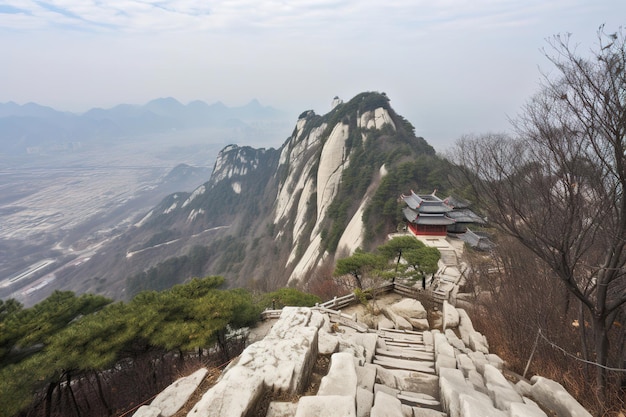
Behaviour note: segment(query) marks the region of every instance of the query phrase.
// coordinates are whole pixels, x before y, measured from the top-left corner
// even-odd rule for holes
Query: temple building
[[[466,233],[468,224],[477,224],[482,225],[486,222],[468,208],[469,204],[464,201],[453,197],[449,197],[443,200],[436,196],[436,189],[432,194],[426,195],[418,195],[413,191],[408,195],[402,195],[401,197],[407,205],[403,210],[404,217],[407,221],[407,227],[410,232],[417,236],[445,236],[449,233]]]

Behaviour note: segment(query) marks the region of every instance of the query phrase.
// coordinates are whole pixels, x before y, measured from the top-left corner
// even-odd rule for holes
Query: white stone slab
[[[391,358],[383,356],[375,356],[373,363],[380,365],[384,367],[396,369],[402,369],[421,372],[431,373],[435,373],[435,368],[433,362],[421,361],[414,361],[401,359]]]
[[[161,409],[160,417],[170,417],[183,407],[198,387],[208,372],[207,368],[201,368],[190,375],[178,379],[164,390],[152,401],[151,406]]]
[[[271,402],[268,407],[268,411],[267,412],[266,417],[293,417],[295,414],[299,403],[287,402]]]
[[[461,416],[466,417],[509,417],[507,413],[496,408],[492,404],[488,399],[478,398],[468,394],[464,393],[460,395]]]
[[[207,391],[200,400],[187,415],[187,417],[241,417],[246,415],[255,406],[257,401],[263,394],[265,385],[262,377],[258,375],[254,372],[244,367],[237,366],[228,371],[220,382]]]
[[[370,416],[370,415],[374,400],[373,390],[367,390],[360,387],[357,388],[356,403],[356,411],[357,417],[366,417]]]
[[[439,375],[440,401],[442,405],[442,409],[447,412],[450,417],[462,417],[461,410],[460,397],[463,394],[477,398],[481,401],[485,401],[491,404],[491,401],[489,397],[475,390],[472,385],[466,381],[461,371],[457,369],[446,368],[442,368]],[[468,417],[464,415],[463,417]]]
[[[555,411],[558,415],[576,417],[591,417],[591,414],[585,409],[558,383],[552,380],[538,376],[531,377],[532,388],[531,392],[533,398],[542,406],[548,409]]]
[[[161,409],[157,407],[149,405],[144,405],[140,407],[139,407],[135,413],[134,412],[133,417],[159,417],[161,412]]]
[[[372,408],[370,416],[373,417],[403,417],[402,406],[401,402],[396,398],[382,391],[379,391],[375,394],[374,405]]]
[[[334,395],[332,396],[305,396],[300,398],[296,412],[294,417],[356,417],[356,406],[354,397]]]
[[[444,300],[442,310],[442,321],[443,329],[445,330],[450,328],[454,328],[459,326],[459,314],[455,307],[450,304],[447,300]]]
[[[327,375],[322,378],[317,395],[335,395],[356,397],[357,377],[353,356],[346,352],[332,354],[330,366]]]
[[[373,393],[373,389],[376,379],[376,374],[377,372],[375,367],[371,366],[356,366],[357,382],[357,386],[367,390]]]
[[[397,388],[402,391],[407,391],[426,394],[439,399],[439,378],[435,375],[419,372],[395,371]]]
[[[538,407],[536,405],[532,405],[524,403],[512,403],[510,407],[510,417],[547,417],[546,413]]]
[[[413,413],[413,417],[447,417],[447,414],[440,411],[433,410],[433,409],[417,407],[413,407],[412,409]]]

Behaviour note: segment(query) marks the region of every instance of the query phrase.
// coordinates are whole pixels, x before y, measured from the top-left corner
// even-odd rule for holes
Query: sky
[[[539,89],[542,73],[550,73],[548,39],[557,34],[569,33],[582,55],[596,47],[598,27],[604,23],[607,32],[615,32],[626,23],[626,0],[217,0],[0,0],[0,102],[35,103],[79,113],[94,107],[109,108],[121,103],[142,104],[159,97],[173,97],[185,104],[192,100],[220,101],[229,106],[243,105],[255,98],[263,104],[282,109],[296,116],[308,108],[325,115],[335,95],[346,101],[362,91],[386,92],[394,109],[414,125],[417,133],[439,150],[445,150],[463,135],[509,131],[509,118],[517,116],[525,102]]]

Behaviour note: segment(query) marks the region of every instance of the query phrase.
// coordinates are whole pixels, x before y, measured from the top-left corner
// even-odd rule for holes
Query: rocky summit
[[[135,222],[130,231],[101,250],[85,265],[77,267],[74,276],[98,276],[110,283],[108,296],[125,299],[142,290],[167,288],[186,279],[191,275],[223,275],[231,286],[253,286],[268,291],[289,284],[304,283],[325,265],[331,265],[335,257],[350,255],[357,247],[372,248],[383,242],[387,233],[397,228],[398,216],[397,199],[400,194],[418,187],[429,190],[443,186],[433,171],[444,164],[425,140],[415,135],[413,126],[393,110],[385,93],[361,93],[347,102],[336,99],[332,110],[323,116],[309,110],[300,115],[290,136],[279,149],[260,149],[232,144],[219,151],[210,179],[191,192],[174,192]],[[170,273],[162,280],[154,276],[170,262],[179,273]],[[144,275],[153,267],[151,278]]]

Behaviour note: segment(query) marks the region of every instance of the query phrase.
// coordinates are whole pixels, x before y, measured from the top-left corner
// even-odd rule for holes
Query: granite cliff
[[[96,273],[110,276],[109,280],[120,282],[131,274],[134,278],[117,287],[112,295],[117,298],[130,295],[144,289],[160,289],[181,281],[188,277],[173,277],[172,282],[153,285],[144,273],[169,259],[194,258],[197,262],[188,274],[202,275],[217,274],[225,276],[231,286],[252,286],[265,290],[308,280],[326,265],[331,265],[336,255],[346,256],[359,247],[371,247],[383,241],[386,234],[395,229],[400,218],[396,197],[412,188],[430,189],[443,187],[437,176],[432,174],[434,167],[442,164],[432,147],[422,138],[415,136],[413,126],[394,111],[385,93],[362,93],[345,103],[336,98],[331,111],[323,116],[307,110],[299,116],[292,134],[279,149],[258,149],[245,146],[227,145],[219,153],[210,179],[191,193],[173,193],[137,222],[130,232],[110,246],[107,257],[95,256],[91,264],[104,266]],[[111,261],[112,257],[123,259],[122,264]]]

